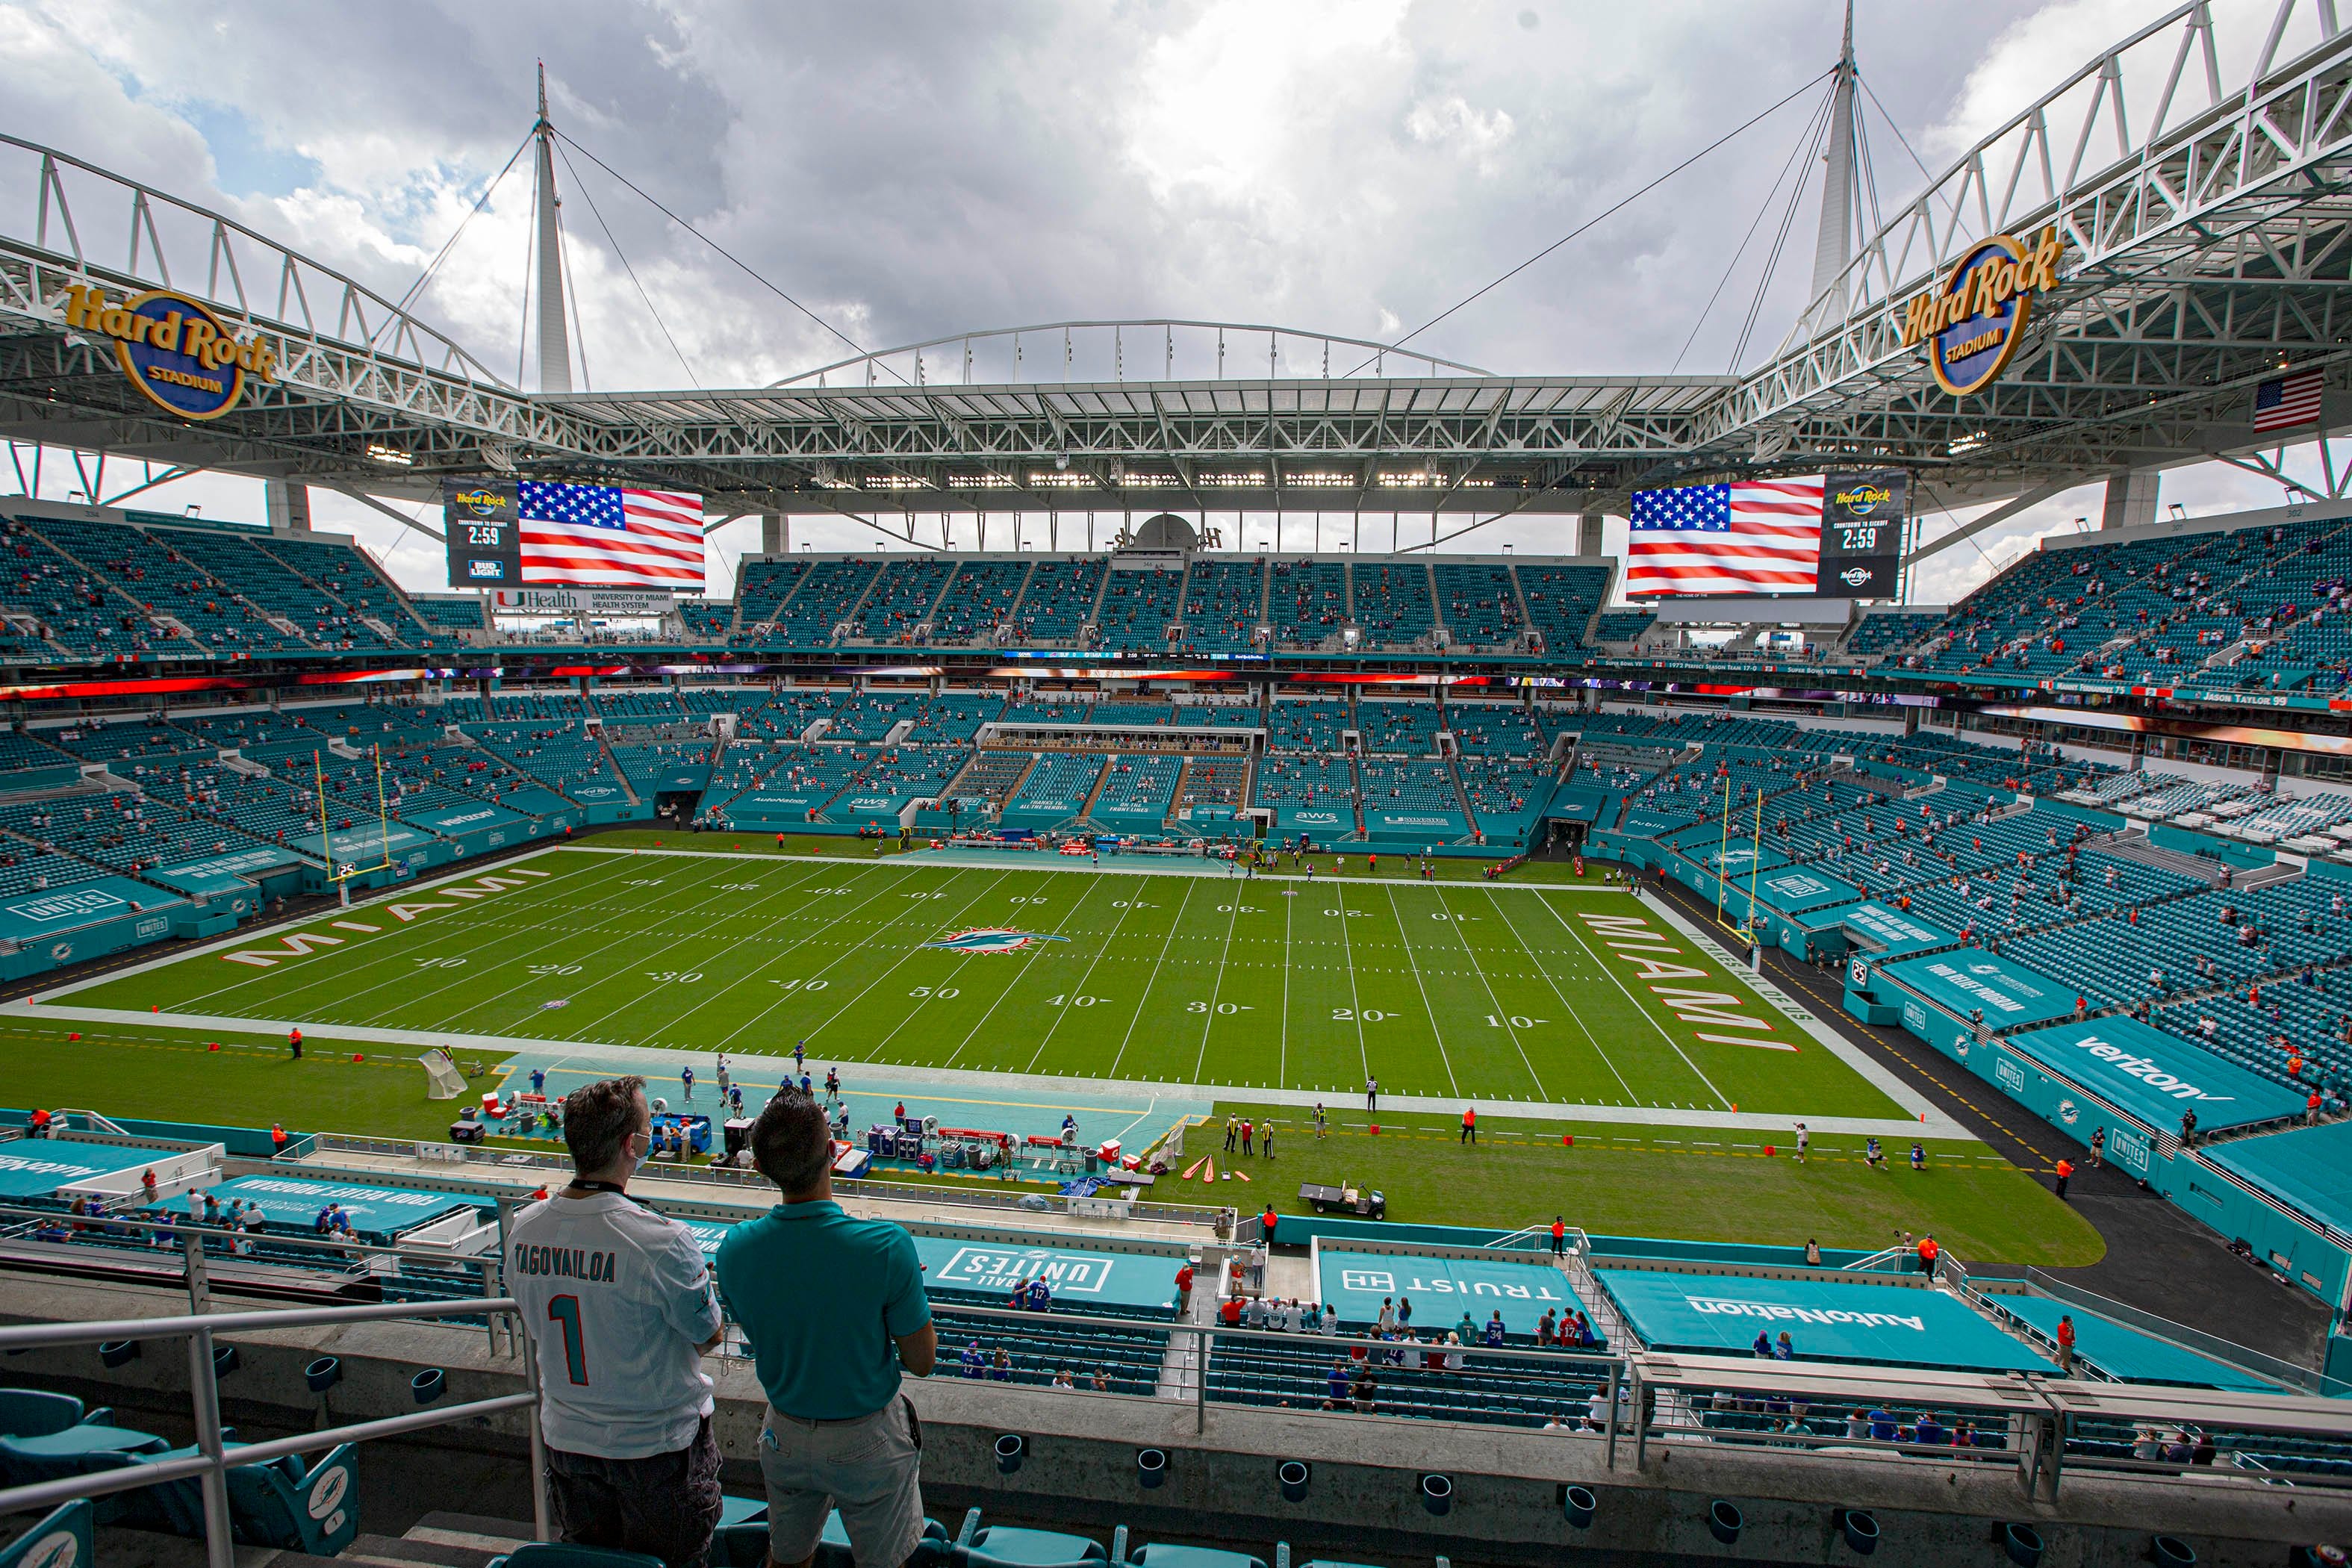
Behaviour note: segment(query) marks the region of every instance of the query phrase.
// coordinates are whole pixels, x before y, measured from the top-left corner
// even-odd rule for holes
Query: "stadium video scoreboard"
[[[444,482],[444,517],[450,587],[494,588],[517,586],[523,583],[518,488],[514,481],[450,480]]]
[[[1629,595],[1759,596],[1801,595],[1866,600],[1899,597],[1903,525],[1908,511],[1909,475],[1901,469],[1880,469],[1779,476],[1633,492],[1625,587]]]
[[[1898,592],[1902,525],[1907,512],[1908,474],[1899,469],[1873,473],[1825,475],[1816,593],[1856,598],[1893,598]]]

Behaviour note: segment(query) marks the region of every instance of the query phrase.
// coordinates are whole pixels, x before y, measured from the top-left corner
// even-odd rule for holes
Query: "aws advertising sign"
[[[244,395],[248,379],[275,380],[277,353],[257,335],[240,340],[219,316],[201,301],[168,289],[150,290],[113,303],[101,289],[73,286],[64,293],[66,324],[111,340],[123,374],[150,399],[169,413],[193,420],[212,420],[231,412]]]
[[[2030,244],[2003,234],[1981,241],[1957,263],[1941,291],[1930,290],[1910,300],[1903,316],[1902,346],[1927,345],[1930,369],[1941,387],[1958,398],[1985,390],[2003,373],[2024,331],[2035,297],[2057,287],[2057,269],[2063,247],[2052,227]]]

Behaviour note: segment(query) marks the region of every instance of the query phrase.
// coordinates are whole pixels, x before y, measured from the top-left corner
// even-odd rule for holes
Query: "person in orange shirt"
[[[2071,1375],[2072,1365],[2076,1340],[2076,1331],[2070,1314],[2062,1314],[2055,1334],[2058,1354],[2058,1365],[2062,1374]]]
[[[1919,1272],[1923,1275],[1933,1276],[1940,1248],[1930,1233],[1922,1237],[1916,1247]]]
[[[1565,1256],[1565,1227],[1563,1218],[1557,1215],[1550,1228],[1552,1247],[1551,1250],[1555,1256]]]
[[[1477,1141],[1476,1132],[1476,1114],[1474,1107],[1468,1107],[1464,1111],[1459,1142],[1475,1145]]]
[[[2054,1167],[2055,1180],[2054,1188],[2055,1195],[2063,1201],[2066,1196],[2068,1184],[2075,1168],[2070,1161],[2062,1157]]]

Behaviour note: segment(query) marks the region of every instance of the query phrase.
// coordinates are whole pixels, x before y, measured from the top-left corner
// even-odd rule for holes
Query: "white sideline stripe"
[[[1317,1103],[1352,1109],[1360,1104],[1360,1092],[1285,1089],[1244,1084],[1188,1084],[905,1067],[858,1061],[832,1063],[855,1071],[862,1080],[1024,1090],[1135,1100],[1184,1100],[1207,1103],[1219,1098],[1309,1109]],[[301,1022],[306,1039],[509,1052],[533,1051],[565,1054],[573,1061],[603,1061],[617,1066],[670,1068],[682,1057],[707,1055],[662,1047],[422,1030],[358,1027]],[[1490,1117],[1788,1131],[1793,1121],[1785,1116],[1682,1109],[1475,1100]],[[0,1005],[0,1016],[281,1035],[297,1021],[66,1006],[36,1006],[23,1001]],[[1931,1124],[1899,1119],[1807,1117],[1812,1130],[1889,1138],[1952,1137],[1975,1142],[1967,1133],[1944,1134]],[[1381,1110],[1459,1116],[1461,1098],[1383,1094]],[[730,1076],[751,1080],[751,1066],[790,1063],[789,1055],[773,1059],[730,1055]]]

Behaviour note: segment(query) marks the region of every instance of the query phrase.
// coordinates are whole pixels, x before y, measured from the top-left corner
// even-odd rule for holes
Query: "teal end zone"
[[[2049,1297],[1994,1293],[1985,1298],[1995,1310],[2012,1317],[2054,1342],[2060,1318],[2072,1315],[2076,1328],[2076,1357],[2120,1381],[2278,1394],[2281,1385],[2245,1370]]]
[[[1623,1312],[1635,1333],[1651,1348],[1719,1354],[1748,1354],[1759,1331],[1775,1342],[1782,1331],[1790,1333],[1796,1358],[1959,1370],[2052,1373],[2053,1366],[1958,1301],[1933,1289],[1604,1268],[1594,1276]]]
[[[2176,1037],[2124,1016],[2024,1032],[2007,1037],[2008,1047],[2081,1084],[2159,1131],[2176,1126],[2184,1111],[2194,1110],[2200,1130],[2207,1131],[2293,1117],[2305,1110],[2305,1097]]]
[[[87,1144],[66,1140],[18,1140],[0,1148],[0,1199],[48,1198],[62,1189],[124,1171],[138,1169],[156,1161],[159,1152],[110,1145]]]
[[[2203,1156],[2213,1163],[2274,1195],[2300,1212],[2342,1234],[2352,1234],[2352,1122],[2340,1121],[2263,1136],[2240,1139],[2205,1151]]]
[[[1979,1010],[1988,1027],[1997,1029],[2049,1022],[2072,1016],[2075,995],[2085,994],[2091,1007],[2105,1005],[2105,1001],[2037,972],[1977,948],[1949,953],[1912,959],[1887,967],[1884,973],[1964,1019]]]
[[[1431,1258],[1318,1247],[1316,1287],[1320,1300],[1337,1307],[1343,1327],[1376,1323],[1383,1299],[1409,1298],[1412,1303],[1412,1328],[1417,1334],[1454,1330],[1465,1311],[1481,1326],[1498,1310],[1510,1334],[1531,1337],[1545,1311],[1588,1310],[1570,1287],[1565,1275],[1548,1258],[1519,1260]],[[1285,1217],[1279,1230],[1287,1233],[1293,1222]]]
[[[481,1214],[488,1201],[439,1193],[401,1190],[347,1182],[306,1179],[269,1174],[237,1177],[219,1184],[210,1190],[225,1209],[232,1199],[243,1198],[248,1207],[258,1206],[268,1226],[306,1235],[313,1234],[317,1214],[331,1203],[341,1205],[356,1237],[379,1244],[467,1208]]]
[[[1090,1310],[1173,1314],[1175,1307],[1174,1274],[1185,1260],[1181,1253],[1109,1253],[1055,1247],[1026,1247],[919,1235],[915,1238],[928,1294],[983,1300],[987,1305],[1003,1305],[1015,1284],[1041,1278],[1048,1285],[1055,1310],[1084,1312]]]

